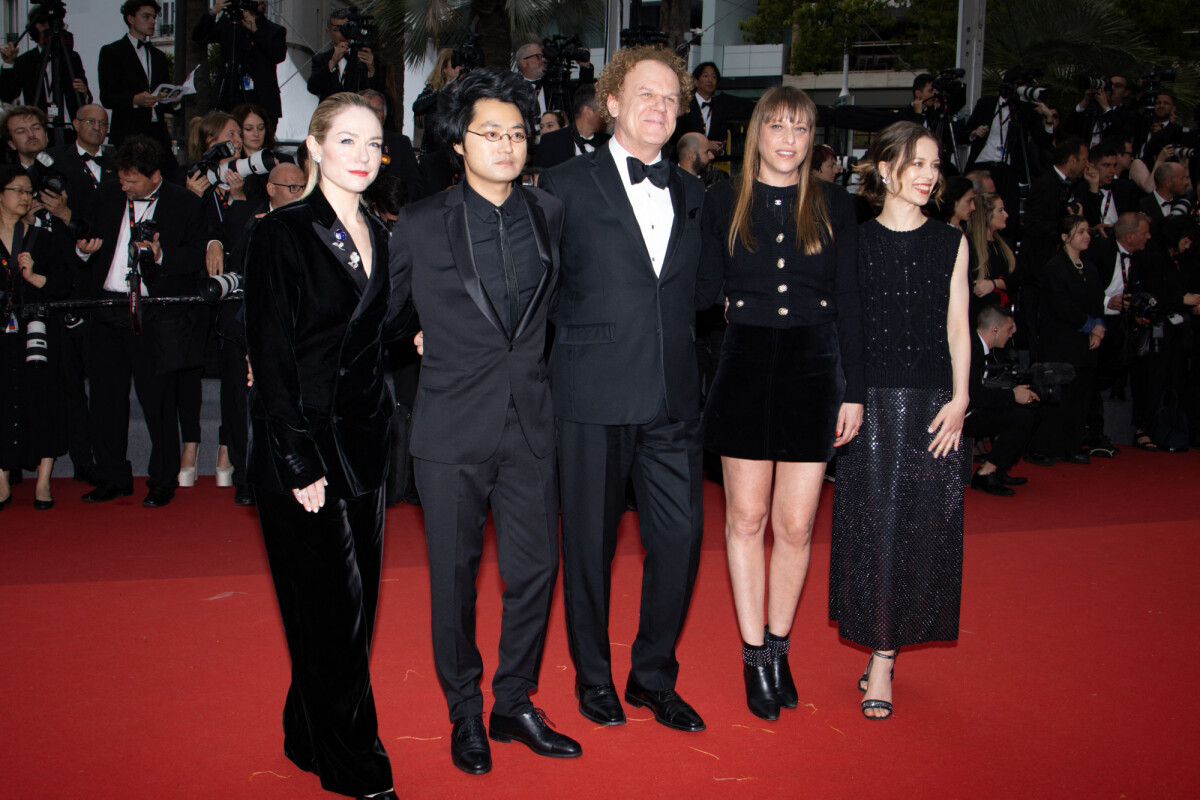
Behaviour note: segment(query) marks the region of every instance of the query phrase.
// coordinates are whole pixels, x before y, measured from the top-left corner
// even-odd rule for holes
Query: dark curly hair
[[[158,142],[147,136],[138,134],[127,137],[115,154],[115,165],[119,173],[133,169],[147,177],[151,177],[155,171],[160,169],[163,158],[162,149]]]
[[[476,102],[485,99],[492,99],[515,105],[520,110],[527,132],[531,136],[535,130],[538,116],[536,96],[531,84],[518,73],[486,67],[473,70],[447,86],[438,95],[437,111],[433,127],[436,138],[443,143],[456,165],[461,167],[461,157],[453,150],[452,145],[462,144],[474,116]]]

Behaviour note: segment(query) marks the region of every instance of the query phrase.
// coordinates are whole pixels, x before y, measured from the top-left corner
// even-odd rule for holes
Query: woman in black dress
[[[1009,215],[1001,195],[993,193],[983,193],[977,197],[976,208],[968,223],[968,236],[973,257],[970,270],[971,294],[969,299],[970,317],[973,322],[980,309],[990,305],[1000,305],[1011,308],[1015,301],[1020,282],[1015,255],[1002,234],[1006,226]]]
[[[967,455],[959,446],[967,404],[971,347],[968,317],[967,245],[961,230],[923,217],[922,208],[940,189],[939,144],[923,126],[901,121],[878,133],[866,160],[859,165],[863,191],[883,198],[883,213],[859,227],[859,271],[864,319],[866,395],[864,422],[859,437],[839,453],[831,551],[830,614],[845,639],[874,649],[858,688],[866,693],[861,712],[869,719],[885,719],[892,714],[892,661],[901,645],[957,640],[962,568],[963,481]]]
[[[705,449],[721,454],[726,496],[726,537],[729,566],[741,637],[748,708],[759,717],[777,720],[781,707],[795,708],[798,699],[787,661],[790,631],[809,563],[811,534],[825,469],[835,446],[852,440],[861,424],[863,391],[860,304],[856,268],[856,219],[846,190],[814,177],[808,166],[816,107],[802,90],[776,86],[763,95],[750,118],[741,180],[714,185],[705,202],[703,259],[718,261],[724,274],[729,326],[705,412]],[[764,541],[769,517],[773,533],[769,574],[766,568]]]
[[[305,197],[260,219],[249,240],[245,289],[246,345],[256,381],[251,391],[248,468],[292,663],[292,679],[284,709],[284,752],[298,767],[318,774],[325,789],[349,795],[394,798],[390,761],[379,738],[368,664],[380,582],[389,422],[395,405],[384,378],[381,338],[389,303],[386,229],[367,213],[361,197],[380,169],[383,139],[380,122],[367,99],[341,92],[322,101],[312,118],[306,143],[311,156]]]
[[[21,219],[29,212],[33,193],[30,179],[19,164],[0,166],[0,325],[4,328],[0,336],[0,510],[11,501],[10,473],[27,468],[38,471],[33,506],[44,511],[54,506],[49,483],[55,458],[67,451],[64,399],[59,382],[57,327],[48,318],[34,319],[22,315],[22,306],[65,298],[71,292],[72,280],[64,250],[48,230],[26,226]],[[26,347],[28,339],[42,341],[45,358],[40,359]]]

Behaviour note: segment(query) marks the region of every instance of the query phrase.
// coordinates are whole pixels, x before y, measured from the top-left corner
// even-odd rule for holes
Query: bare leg
[[[233,464],[228,455],[228,449],[226,445],[220,445],[218,449],[217,461],[216,468],[229,469],[233,467]]]
[[[779,637],[787,637],[793,621],[806,576],[810,558],[812,530],[823,481],[825,466],[823,462],[805,462],[799,463],[779,462],[776,468],[774,493],[770,517],[773,536],[773,541],[769,572],[767,621],[772,634]]]
[[[197,464],[197,460],[199,444],[198,442],[183,442],[180,461],[181,468],[195,468]]]
[[[53,457],[49,457],[40,459],[37,471],[37,477],[35,489],[35,499],[43,501],[49,501],[53,499],[50,486],[50,480],[55,460]]]
[[[727,555],[737,617],[742,640],[750,645],[761,646],[764,640],[764,607],[766,584],[765,575],[764,536],[768,515],[770,494],[775,464],[771,461],[748,460],[722,456],[726,501],[726,532]]]

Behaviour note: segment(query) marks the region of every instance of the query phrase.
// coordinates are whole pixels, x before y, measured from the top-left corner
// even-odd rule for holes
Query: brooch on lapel
[[[339,228],[334,231],[334,240],[332,245],[340,249],[344,249],[344,245],[347,235],[343,229]]]
[[[349,264],[352,269],[357,270],[361,263],[361,257],[358,251],[353,251],[349,257]]]

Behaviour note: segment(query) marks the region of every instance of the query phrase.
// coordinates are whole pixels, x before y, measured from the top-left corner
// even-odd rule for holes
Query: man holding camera
[[[160,166],[163,157],[158,144],[147,136],[129,136],[114,157],[119,180],[99,186],[91,228],[100,237],[81,243],[78,254],[88,262],[82,277],[89,297],[118,300],[118,304],[86,313],[91,330],[91,361],[88,365],[96,472],[101,484],[82,498],[87,502],[103,502],[133,494],[132,467],[126,456],[128,438],[130,381],[136,389],[152,444],[144,506],[165,507],[173,498],[180,461],[175,371],[184,366],[189,330],[188,306],[141,306],[141,330],[136,330],[129,300],[135,290],[140,298],[194,295],[204,271],[204,255],[208,230],[196,222],[204,217],[200,200],[186,189],[163,181]]]
[[[577,155],[593,152],[609,140],[600,112],[594,84],[589,83],[579,87],[574,94],[573,103],[575,118],[571,125],[561,130],[544,134],[538,144],[534,160],[535,166],[547,169],[568,160]]]
[[[92,102],[81,58],[68,45],[63,50],[68,53],[70,68],[73,78],[64,71],[55,75],[51,70],[62,70],[66,65],[52,61],[44,62],[52,34],[50,11],[45,6],[35,5],[29,9],[27,28],[28,35],[36,47],[19,56],[16,44],[7,43],[0,48],[0,100],[11,104],[21,95],[25,105],[35,106],[45,112],[52,123],[75,114],[81,104]],[[59,81],[65,107],[61,110],[54,102],[52,81],[55,77]],[[71,36],[65,33],[64,38]]]
[[[1089,87],[1068,121],[1068,132],[1079,136],[1090,146],[1110,137],[1122,135],[1132,135],[1137,125],[1137,112],[1130,101],[1135,100],[1135,86],[1130,79],[1116,73],[1104,80],[1103,85]]]
[[[53,167],[53,159],[49,159],[49,165],[41,163],[37,157],[46,150],[48,120],[42,109],[32,106],[18,106],[11,109],[0,124],[0,135],[11,153],[30,176],[35,193],[31,207],[31,215],[43,210],[62,221],[64,225],[71,221],[72,215],[67,191],[57,191],[46,184],[46,175],[60,172]]]
[[[192,33],[192,40],[198,44],[220,44],[223,64],[214,84],[213,107],[227,112],[244,103],[258,104],[271,116],[268,126],[273,128],[282,113],[276,66],[286,58],[286,30],[266,18],[266,0],[216,0],[210,12],[202,15]]]
[[[369,88],[386,93],[386,84],[383,71],[375,62],[372,49],[361,42],[354,42],[347,34],[353,32],[356,11],[344,8],[332,11],[326,31],[332,43],[313,57],[310,77],[307,83],[308,91],[322,101],[331,95],[343,91],[357,92]]]
[[[998,496],[1011,496],[1015,493],[1011,487],[1025,484],[1028,479],[1010,476],[1007,471],[1017,463],[1036,425],[1036,412],[1028,406],[1039,401],[1038,395],[1027,385],[1020,385],[1011,389],[990,387],[986,383],[989,357],[993,350],[1004,348],[1017,329],[1009,309],[999,305],[989,305],[980,310],[975,323],[975,334],[971,339],[970,385],[969,412],[964,422],[963,434],[976,439],[993,438],[992,447],[986,459],[971,480],[971,488]]]

